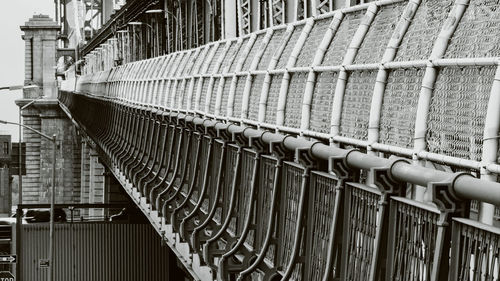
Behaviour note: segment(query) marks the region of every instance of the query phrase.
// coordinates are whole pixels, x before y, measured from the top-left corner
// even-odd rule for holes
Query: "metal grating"
[[[258,119],[260,100],[262,89],[265,77],[265,75],[255,75],[252,82],[250,92],[250,96],[248,114],[248,119],[257,121]]]
[[[283,76],[283,74],[277,74],[271,76],[271,80],[268,94],[267,99],[265,119],[265,122],[269,124],[275,124],[276,118],[276,113],[279,95]]]
[[[417,109],[420,90],[424,73],[424,69],[401,69],[394,70],[389,73],[382,104],[379,131],[379,142],[385,144],[392,145],[405,148],[409,148],[413,147],[413,141]]]
[[[200,192],[203,185],[204,178],[205,172],[209,165],[208,164],[209,160],[207,156],[209,149],[208,138],[202,136],[199,154],[206,157],[200,157],[197,164],[196,169],[194,173],[195,179],[191,197],[190,198],[191,204],[195,204],[199,201],[200,197]],[[212,159],[215,155],[211,155]]]
[[[253,177],[255,162],[255,153],[249,150],[244,150],[242,153],[241,172],[241,176],[239,180],[239,184],[236,186],[239,188],[238,193],[238,198],[237,209],[239,214],[238,219],[232,226],[229,226],[229,231],[241,235],[244,225],[246,218],[251,215],[249,211],[251,202],[250,201],[250,193],[253,182],[252,175]]]
[[[344,238],[346,243],[345,246],[343,259],[345,270],[342,280],[359,281],[366,280],[366,276],[369,276],[369,272],[372,261],[377,223],[378,202],[381,197],[375,189],[367,186],[355,184],[351,184],[345,190],[348,209],[344,210],[347,212],[344,224],[346,228],[343,232],[348,235]]]
[[[240,45],[235,41],[233,41],[230,46],[228,50],[225,55],[220,68],[219,73],[222,73],[226,71],[226,70],[232,62],[235,55]]]
[[[221,102],[220,109],[220,115],[222,116],[226,116],[227,114],[227,110],[228,100],[230,92],[231,82],[232,84],[232,79],[231,77],[222,78],[224,79],[224,84],[222,92]]]
[[[299,25],[294,27],[292,34],[287,42],[278,62],[276,69],[281,69],[286,67],[288,62],[290,58],[290,56],[301,34],[304,27],[304,25]]]
[[[464,219],[456,219],[453,223],[453,228],[454,238],[452,243],[453,251],[458,255],[452,255],[452,265],[457,265],[451,268],[454,272],[457,281],[484,280],[498,281],[500,264],[500,233],[497,228],[485,225],[472,220]]]
[[[237,152],[238,148],[232,145],[228,145],[226,149],[226,157],[224,165],[224,169],[221,180],[221,197],[219,202],[222,202],[222,210],[218,211],[214,214],[214,220],[220,224],[221,224],[231,210],[229,210],[229,206],[230,202],[233,185],[233,177],[234,179],[237,164],[236,160],[237,156]]]
[[[311,252],[307,265],[310,267],[305,270],[309,273],[302,280],[321,280],[325,271],[330,269],[326,268],[327,257],[329,246],[335,200],[336,186],[338,182],[333,176],[325,173],[317,172],[312,172],[311,177],[311,184],[309,204],[308,230],[310,233],[311,245],[308,246]]]
[[[395,59],[397,61],[421,60],[429,58],[433,45],[453,5],[454,0],[423,0],[418,9],[402,41]]]
[[[261,58],[257,67],[258,70],[264,70],[268,69],[268,66],[274,54],[281,44],[285,33],[285,29],[282,28],[274,31],[270,40]]]
[[[247,71],[250,70],[250,67],[258,51],[261,50],[262,46],[262,42],[265,35],[265,33],[260,33],[260,34],[256,36],[256,39],[249,53],[246,57],[242,68],[243,71]]]
[[[329,133],[330,129],[333,98],[335,93],[336,83],[338,79],[338,72],[321,72],[317,73],[317,77],[312,100],[311,109],[310,124],[309,126],[311,130],[323,133]]]
[[[496,57],[500,56],[500,0],[475,0],[470,2],[449,44],[445,57],[450,58],[477,57]]]
[[[216,192],[217,186],[217,180],[220,164],[222,160],[221,156],[222,148],[222,143],[218,141],[213,141],[212,148],[212,155],[211,160],[207,168],[209,169],[207,175],[206,186],[201,188],[206,188],[205,192],[202,196],[203,200],[200,209],[204,214],[208,214],[208,213],[214,205],[216,198],[214,198]],[[203,218],[203,216],[199,216],[198,218]],[[196,219],[194,216],[191,220]],[[196,224],[203,223],[201,222]]]
[[[318,48],[320,45],[325,35],[325,34],[329,27],[331,20],[332,22],[332,17],[328,17],[320,20],[316,20],[313,27],[310,32],[306,40],[304,45],[301,50],[297,59],[296,66],[310,66],[312,63]]]
[[[283,169],[281,187],[281,204],[280,217],[278,220],[280,227],[282,227],[280,240],[279,266],[286,267],[290,259],[293,250],[299,209],[299,197],[301,193],[302,183],[302,179],[309,179],[306,177],[302,177],[304,170],[302,167],[298,166],[292,162],[284,162]]]
[[[342,107],[340,127],[340,135],[351,138],[366,140],[368,133],[368,125],[373,91],[377,74],[377,71],[358,71],[350,73],[345,91]]]
[[[246,74],[245,76],[238,76],[237,78],[236,87],[236,91],[234,97],[233,112],[233,116],[235,117],[239,117],[241,116],[242,108],[242,102],[244,89],[246,82],[247,78]]]
[[[436,243],[439,215],[438,211],[429,206],[425,209],[411,204],[410,200],[392,200],[391,208],[394,213],[393,229],[394,233],[394,255],[392,272],[390,272],[390,280],[431,280],[430,276],[433,263],[434,252],[437,245]]]
[[[268,157],[261,157],[260,164],[259,183],[257,186],[258,189],[257,196],[256,216],[253,217],[256,221],[255,245],[255,249],[260,249],[263,244],[266,232],[268,228],[269,216],[270,209],[271,205],[272,195],[274,191],[274,185],[276,165],[276,160],[272,158]]]
[[[398,3],[382,6],[379,10],[374,20],[370,26],[368,32],[363,40],[355,60],[354,64],[363,64],[380,62],[387,47],[387,45],[406,6],[408,2],[404,1]]]
[[[296,128],[300,127],[302,109],[304,92],[307,79],[309,73],[305,72],[299,72],[295,73],[292,73],[290,77],[288,92],[286,101],[285,114],[285,126]]]
[[[490,93],[496,69],[496,67],[471,67],[461,68],[450,67],[441,69],[437,79],[431,102],[428,121],[427,142],[429,151],[451,156],[479,161],[481,160],[482,146],[484,123]]]
[[[361,22],[361,21],[365,14],[365,10],[355,12],[346,14],[339,27],[325,54],[322,65],[338,65],[342,64],[345,54],[353,37]]]

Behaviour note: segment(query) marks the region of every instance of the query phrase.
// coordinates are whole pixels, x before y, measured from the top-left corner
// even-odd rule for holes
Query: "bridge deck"
[[[109,58],[96,55],[87,57],[87,65],[75,88],[63,83],[60,99],[62,105],[97,145],[105,162],[149,215],[152,222],[193,272],[202,279],[241,280],[418,280],[470,280],[471,276],[499,280],[499,229],[469,219],[471,199],[494,204],[500,204],[500,184],[488,173],[498,173],[498,138],[500,118],[499,21],[497,5],[488,1],[382,1],[343,10],[287,25],[278,26],[240,38],[212,43],[202,47],[106,69],[101,61]],[[469,171],[483,179],[477,180],[456,171]],[[421,185],[429,197],[425,201],[419,192]],[[383,158],[391,155],[401,156],[396,160]],[[359,153],[344,149],[357,148]]]

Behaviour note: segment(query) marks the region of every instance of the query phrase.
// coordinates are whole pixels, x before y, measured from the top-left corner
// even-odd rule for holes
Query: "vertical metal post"
[[[48,281],[53,281],[54,275],[54,217],[54,212],[55,196],[56,166],[56,162],[57,146],[56,135],[53,135],[52,139],[53,143],[53,150],[52,185],[51,191],[50,210],[50,218],[49,241],[49,264]]]

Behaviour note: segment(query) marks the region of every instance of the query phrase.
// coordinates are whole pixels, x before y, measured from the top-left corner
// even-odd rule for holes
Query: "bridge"
[[[500,200],[499,166],[500,96],[500,11],[498,1],[474,0],[384,0],[297,17],[292,20],[272,22],[256,32],[240,20],[236,37],[218,37],[213,29],[200,41],[184,41],[182,35],[169,39],[172,46],[164,46],[152,38],[136,41],[136,32],[116,30],[136,20],[126,13],[148,14],[132,0],[82,49],[81,76],[69,71],[59,90],[59,105],[96,150],[100,159],[145,214],[158,233],[195,280],[500,280],[500,230],[498,223]],[[142,23],[142,35],[161,31]],[[246,1],[238,1],[239,19],[243,18]]]

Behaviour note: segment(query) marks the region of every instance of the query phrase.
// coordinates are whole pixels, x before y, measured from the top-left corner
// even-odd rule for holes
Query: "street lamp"
[[[50,200],[50,214],[49,237],[49,266],[50,266],[48,274],[48,281],[53,281],[54,265],[53,261],[54,259],[53,255],[54,249],[54,210],[55,198],[56,164],[57,143],[56,134],[51,137],[35,129],[25,125],[18,123],[0,120],[0,124],[6,124],[17,125],[33,132],[52,142],[53,144],[53,152],[52,175],[51,197]]]

